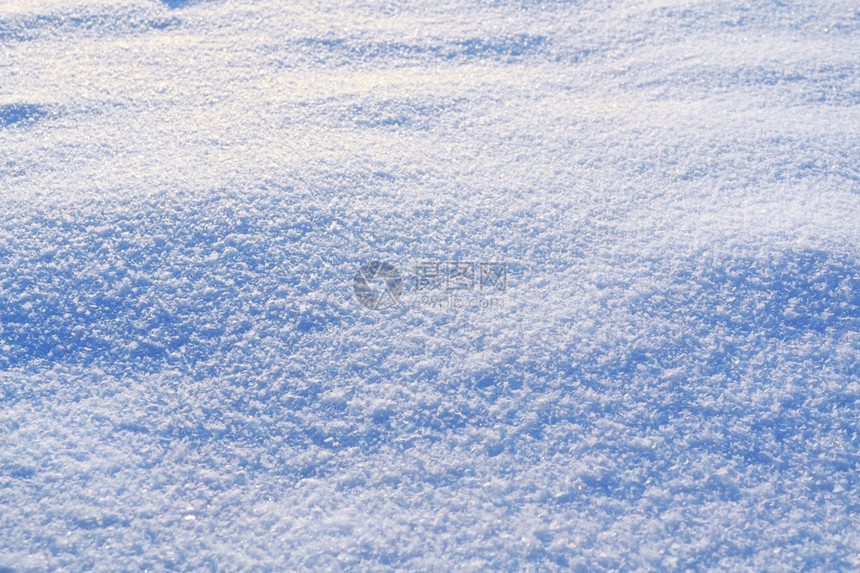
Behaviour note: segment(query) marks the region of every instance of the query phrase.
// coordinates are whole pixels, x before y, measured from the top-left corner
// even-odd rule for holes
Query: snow
[[[320,2],[313,8],[274,1],[0,0],[0,531],[0,571],[110,570],[852,570],[860,567],[860,412],[860,79],[857,56],[860,14],[854,1],[510,1]],[[421,262],[506,264],[508,288],[495,299],[477,289],[457,305],[422,304],[414,273]],[[404,293],[391,309],[365,309],[352,291],[355,273],[370,261],[386,261],[402,273]]]

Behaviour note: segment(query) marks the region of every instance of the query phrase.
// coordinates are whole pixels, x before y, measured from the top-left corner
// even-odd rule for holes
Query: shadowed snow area
[[[27,123],[35,121],[47,115],[44,109],[38,105],[26,104],[9,104],[0,106],[0,127],[7,127],[16,124]]]
[[[860,12],[853,2],[444,2],[322,2],[312,9],[269,0],[247,3],[218,0],[0,1],[0,571],[95,570],[432,570],[612,570],[845,571],[860,568],[860,139],[860,80],[857,56]],[[403,294],[388,309],[367,309],[353,291],[355,273],[372,260],[401,273]],[[455,276],[430,289],[425,269],[466,262],[506,269],[504,288],[479,281],[459,292]],[[367,302],[386,277],[363,280]]]

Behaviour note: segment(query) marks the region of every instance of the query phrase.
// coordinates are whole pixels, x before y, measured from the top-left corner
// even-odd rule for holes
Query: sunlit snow
[[[601,570],[846,571],[860,569],[860,73],[860,8],[853,0],[717,2],[711,0],[315,2],[197,0],[0,0],[0,571]]]

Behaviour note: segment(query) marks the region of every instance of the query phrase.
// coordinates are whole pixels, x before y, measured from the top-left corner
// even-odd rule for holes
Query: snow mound
[[[856,54],[860,15],[852,2],[615,2],[325,2],[312,9],[265,0],[249,4],[224,0],[0,1],[0,387],[0,571],[109,570],[851,570],[860,567],[858,406],[860,402],[860,98]],[[355,277],[372,260],[401,281],[380,310],[361,298],[385,282]],[[503,287],[474,277],[490,265],[505,271]]]

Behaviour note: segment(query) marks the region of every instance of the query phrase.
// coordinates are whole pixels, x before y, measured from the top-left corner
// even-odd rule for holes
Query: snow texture
[[[269,0],[0,0],[0,571],[622,570],[845,571],[860,569],[860,50],[860,10],[855,0],[669,0],[325,1],[305,5]],[[503,261],[510,272],[503,306],[438,308],[411,304],[413,266],[427,261]],[[402,271],[407,292],[393,308],[377,311],[361,306],[351,290],[357,269],[378,259]]]

